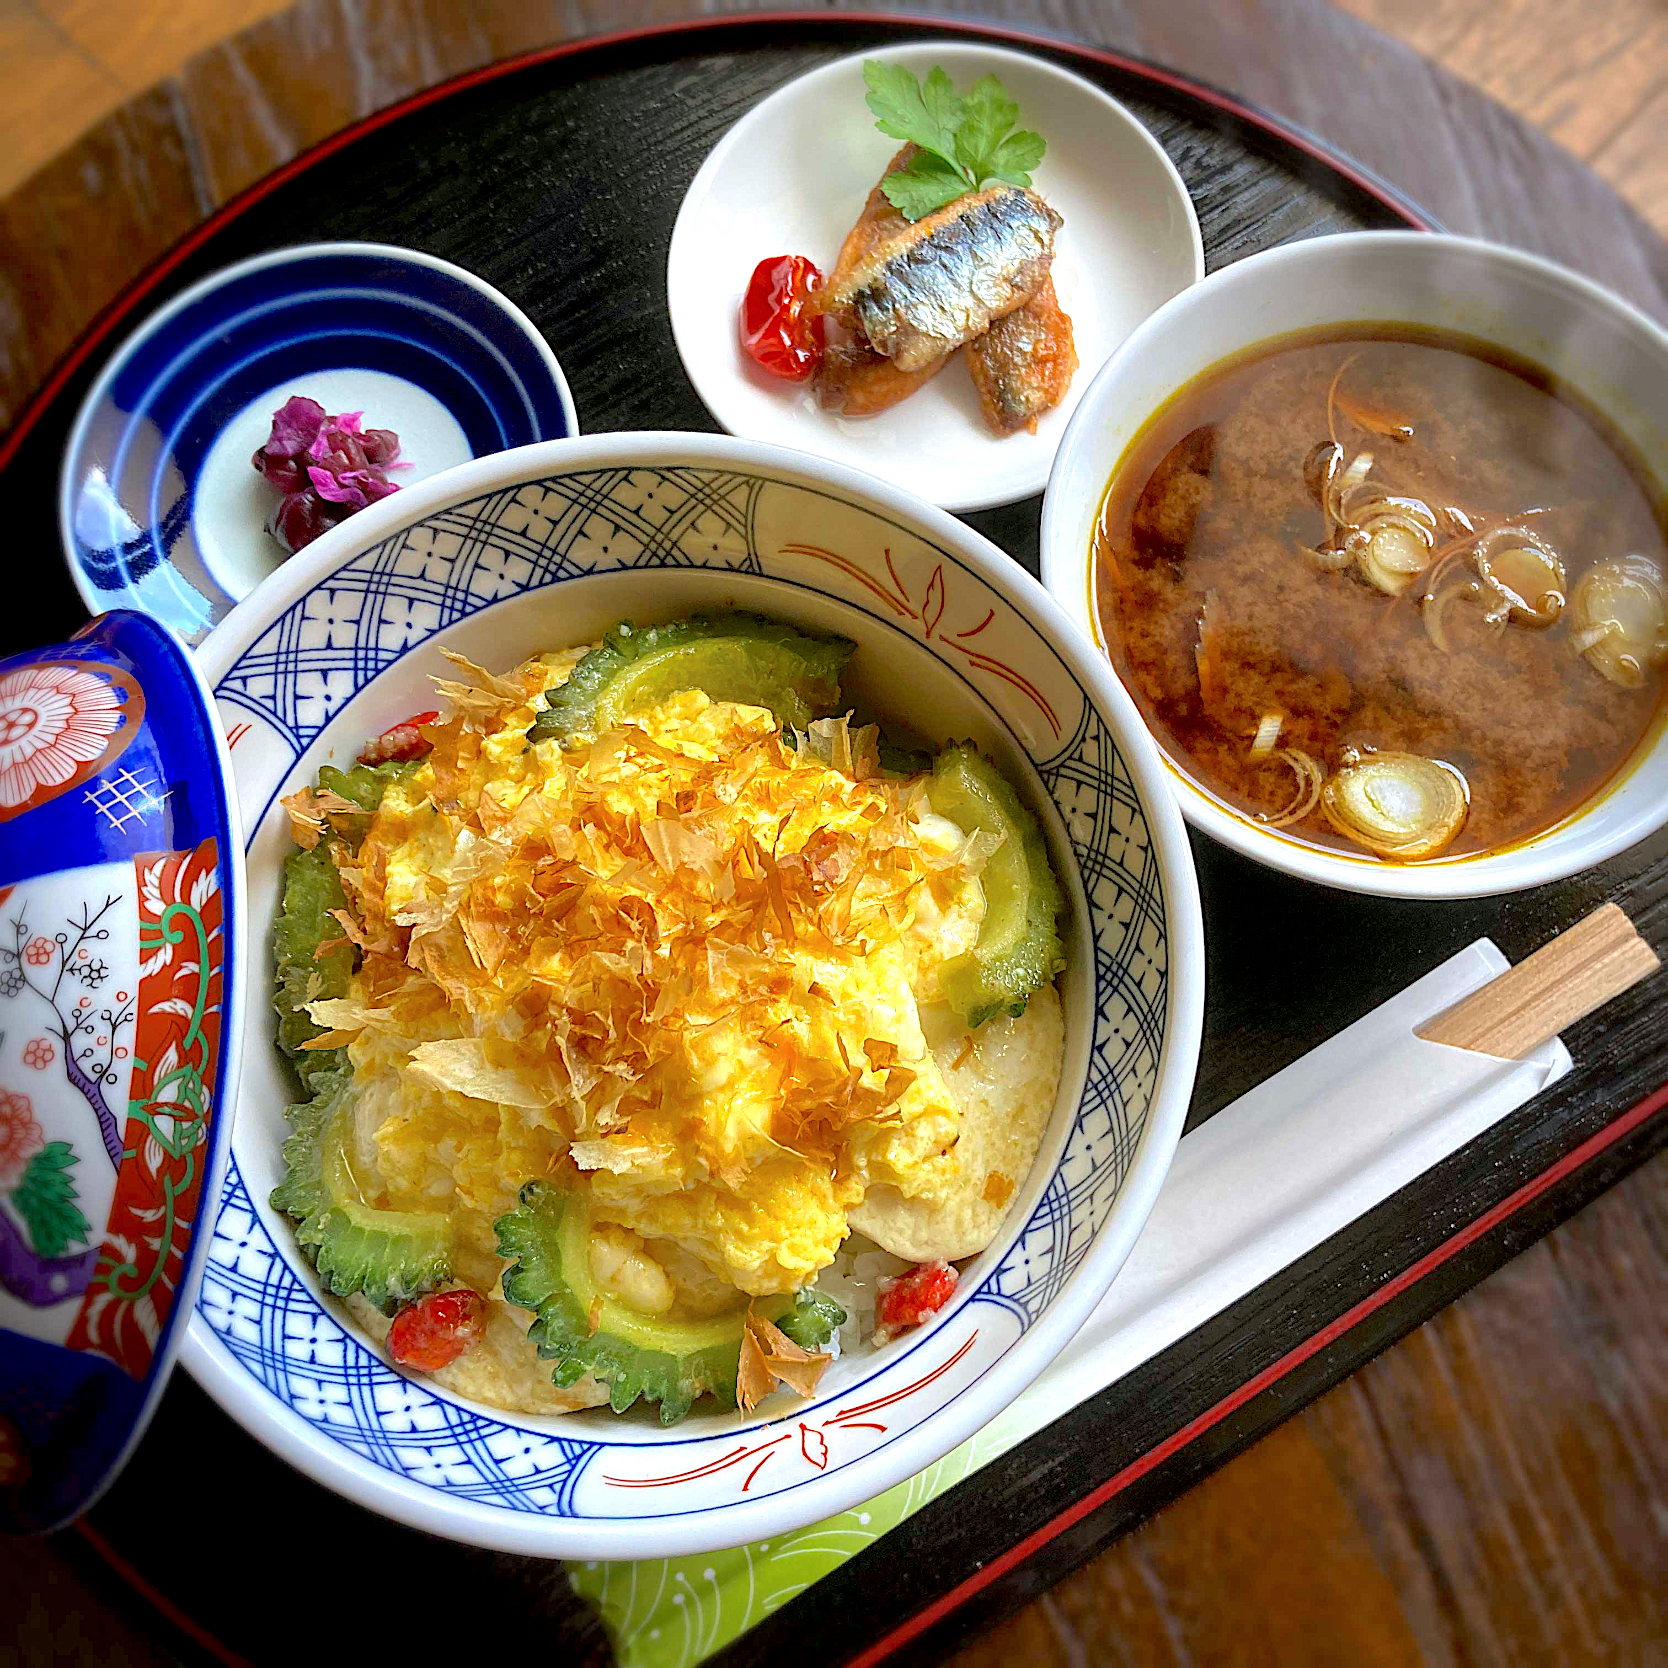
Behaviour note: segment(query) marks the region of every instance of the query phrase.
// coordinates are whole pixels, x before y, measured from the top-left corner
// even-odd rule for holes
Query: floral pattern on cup
[[[28,1095],[16,1091],[0,1090],[0,1189],[10,1190],[17,1185],[30,1161],[45,1145],[44,1134],[34,1114],[33,1103]]]
[[[102,1353],[136,1379],[144,1378],[179,1281],[203,1182],[210,1094],[220,1044],[224,946],[216,841],[209,839],[194,851],[156,853],[0,890],[0,1024],[24,1038],[13,1059],[41,1081],[26,1090],[11,1082],[0,1090],[0,1292],[39,1312],[81,1298],[77,1310],[51,1325],[69,1347]]]
[[[144,703],[137,685],[115,668],[45,662],[19,668],[0,676],[0,821],[10,819],[79,785],[122,752],[137,733]]]

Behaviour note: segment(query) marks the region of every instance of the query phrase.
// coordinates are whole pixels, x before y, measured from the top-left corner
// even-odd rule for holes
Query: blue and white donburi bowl
[[[399,1368],[327,1297],[268,1196],[281,1173],[287,1069],[257,1021],[242,1080],[234,1150],[185,1363],[239,1421],[294,1464],[352,1498],[426,1531],[543,1556],[640,1558],[701,1551],[779,1534],[866,1499],[937,1460],[1005,1407],[1073,1335],[1117,1271],[1150,1209],[1181,1132],[1196,1063],[1203,1001],[1203,938],[1190,850],[1155,747],[1106,661],[1021,567],[963,524],[886,483],[799,453],[724,437],[623,433],[504,453],[382,501],[328,533],[242,604],[199,652],[231,739],[235,789],[245,812],[253,941],[265,939],[291,837],[279,799],[431,699],[444,647],[498,669],[545,649],[590,642],[623,616],[645,625],[700,608],[747,607],[856,641],[841,688],[868,712],[902,719],[923,739],[970,738],[1002,762],[1044,820],[1068,894],[1065,1063],[1052,1124],[997,1242],[967,1269],[951,1305],[919,1331],[836,1360],[812,1399],[771,1398],[754,1418],[700,1412],[675,1427],[600,1410],[541,1419],[468,1403]]]
[[[287,555],[265,527],[278,496],[252,469],[250,456],[267,438],[272,414],[291,394],[310,396],[331,413],[362,411],[366,427],[391,428],[400,436],[402,464],[391,477],[403,489],[461,462],[532,442],[573,436],[579,429],[566,381],[548,344],[521,310],[474,275],[432,256],[376,244],[327,243],[280,250],[239,263],[196,284],[151,318],[120,347],[84,401],[68,445],[60,486],[60,530],[75,584],[92,613],[122,606],[149,613],[195,643]]]

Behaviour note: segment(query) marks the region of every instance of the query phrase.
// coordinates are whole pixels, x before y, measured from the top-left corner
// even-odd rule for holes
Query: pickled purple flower
[[[267,526],[292,554],[356,511],[398,490],[385,471],[401,467],[398,435],[389,429],[364,429],[361,411],[329,415],[316,400],[294,395],[274,414],[269,439],[252,457],[253,467],[282,495]]]

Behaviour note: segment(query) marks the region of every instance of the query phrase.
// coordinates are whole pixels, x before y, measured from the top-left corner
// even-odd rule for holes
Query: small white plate
[[[1188,190],[1161,146],[1136,118],[1091,83],[1024,53],[942,41],[851,56],[795,80],[749,111],[716,145],[689,187],[674,228],[668,258],[668,303],[674,336],[687,373],[713,417],[735,436],[790,445],[878,475],[955,512],[983,508],[1041,493],[1076,400],[1111,353],[1146,316],[1204,275],[1203,241]],[[1019,126],[1039,130],[1049,145],[1034,184],[1064,219],[1052,268],[1057,291],[1074,324],[1080,367],[1065,400],[1030,433],[998,438],[986,429],[966,364],[956,362],[905,402],[872,419],[849,419],[821,411],[811,386],[773,377],[755,365],[740,347],[736,311],[757,262],[784,253],[807,254],[825,273],[899,142],[880,133],[865,102],[862,62],[868,56],[900,64],[923,76],[936,63],[965,91],[983,73],[996,73],[1020,107]]]

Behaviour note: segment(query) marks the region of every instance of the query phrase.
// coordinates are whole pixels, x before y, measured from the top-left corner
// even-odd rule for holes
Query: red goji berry
[[[457,1359],[484,1336],[486,1317],[485,1300],[473,1290],[459,1289],[432,1293],[402,1308],[395,1316],[387,1338],[389,1352],[398,1364],[424,1371],[435,1371]]]

